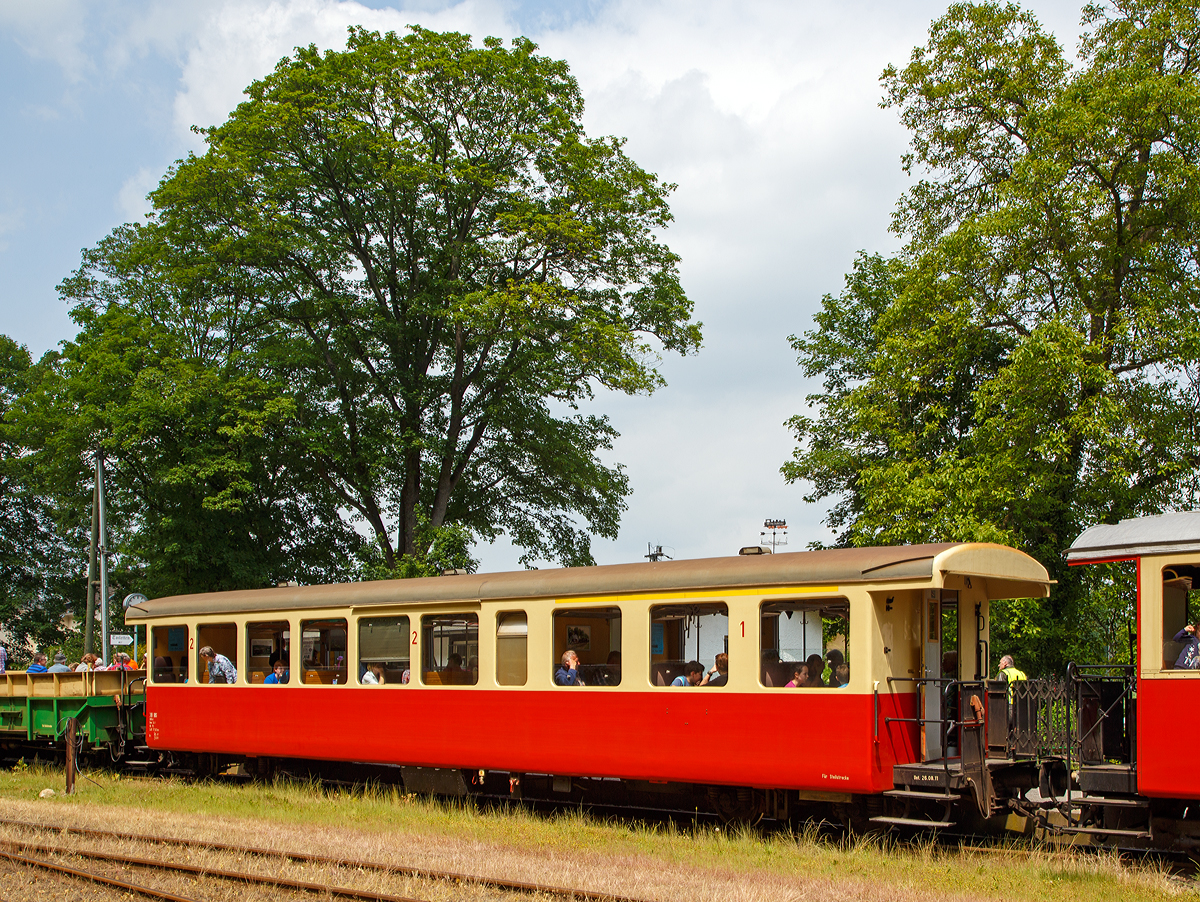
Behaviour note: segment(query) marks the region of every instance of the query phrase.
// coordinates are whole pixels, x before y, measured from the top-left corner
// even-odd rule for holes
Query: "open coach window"
[[[184,683],[188,682],[189,642],[189,628],[185,624],[176,626],[154,626],[151,630],[151,647],[150,652],[152,663],[151,681],[156,684],[175,683]]]
[[[348,677],[347,660],[347,621],[343,618],[305,620],[301,622],[303,682],[310,685],[345,685]]]
[[[435,615],[426,615],[421,618],[422,629],[423,681],[426,685],[476,685],[478,678],[478,615],[474,613],[446,613]]]
[[[1200,639],[1200,632],[1195,632],[1195,626],[1200,617],[1200,601],[1193,590],[1195,579],[1200,573],[1200,565],[1187,564],[1164,566],[1162,596],[1163,601],[1162,670],[1186,670],[1200,675],[1200,658],[1196,654],[1196,643],[1188,641],[1194,634]]]
[[[769,602],[761,606],[762,656],[760,678],[762,686],[776,688],[836,688],[848,684],[851,662],[849,658],[849,602],[841,598]]]
[[[656,686],[721,686],[726,684],[729,670],[728,609],[724,602],[697,602],[660,605],[651,607],[650,664],[650,683]]]
[[[405,685],[410,679],[410,618],[404,615],[360,618],[358,622],[358,668],[357,675],[360,681],[368,685]]]
[[[197,628],[197,649],[201,651],[210,647],[215,654],[227,658],[234,670],[238,668],[237,627],[235,623],[220,623],[218,624],[200,624]],[[218,658],[211,665],[202,658],[199,662],[199,682],[221,684],[233,682],[228,676]]]
[[[615,686],[620,684],[622,663],[621,659],[622,633],[620,608],[613,606],[587,608],[563,608],[554,612],[553,659],[550,663],[553,677],[563,665],[563,656],[572,651],[577,659],[576,679],[586,686]],[[568,685],[564,676],[555,682]]]
[[[262,684],[273,673],[276,662],[282,661],[283,665],[282,683],[290,682],[290,626],[287,620],[275,621],[249,622],[246,626],[246,656],[248,677],[251,684]]]

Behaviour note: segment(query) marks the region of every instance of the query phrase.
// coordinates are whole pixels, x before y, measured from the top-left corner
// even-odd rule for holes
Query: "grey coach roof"
[[[488,599],[555,598],[700,589],[726,590],[740,587],[821,585],[934,579],[936,559],[940,570],[996,580],[996,585],[1020,586],[1020,594],[993,597],[1045,596],[1049,577],[1042,565],[1020,551],[1002,546],[978,543],[875,547],[573,568],[235,591],[154,599],[125,611],[128,619],[249,611],[272,611],[372,605],[459,602]]]
[[[1103,524],[1091,527],[1079,536],[1067,551],[1067,561],[1071,563],[1162,554],[1200,551],[1200,510],[1121,520],[1118,524]]]

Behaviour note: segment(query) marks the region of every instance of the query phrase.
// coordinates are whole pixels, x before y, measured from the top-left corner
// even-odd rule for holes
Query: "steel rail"
[[[258,885],[267,885],[316,893],[326,893],[336,897],[363,900],[367,902],[428,902],[417,898],[343,887],[339,887],[275,876],[266,876],[199,865],[193,865],[87,850],[71,849],[62,847],[23,842],[19,840],[0,840],[0,844],[11,847],[15,846],[45,854],[74,855],[88,859],[189,874],[212,877]]]
[[[0,818],[0,825],[153,844],[182,846],[287,859],[292,861],[377,870],[386,870],[423,879],[468,882],[497,889],[528,893],[542,893],[596,902],[645,902],[636,898],[609,893],[495,878],[459,872],[433,870],[404,865],[392,865],[364,860],[224,843],[94,829],[4,818]]]
[[[123,890],[130,893],[135,893],[169,902],[203,902],[192,897],[183,896],[125,881],[55,863],[14,854],[0,850],[0,858],[23,865],[62,874]]]

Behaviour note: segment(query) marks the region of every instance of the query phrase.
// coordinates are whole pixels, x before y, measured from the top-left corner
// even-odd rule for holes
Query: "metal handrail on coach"
[[[918,687],[930,684],[945,685],[940,691],[941,696],[940,710],[944,716],[936,719],[920,717],[912,718],[885,717],[885,725],[895,722],[904,723],[913,723],[918,725],[939,724],[942,755],[941,759],[946,778],[947,793],[949,792],[950,778],[948,747],[947,742],[949,730],[960,721],[944,717],[949,708],[948,704],[953,688],[961,684],[957,678],[949,677],[897,677],[889,676],[887,680],[888,684],[899,682],[912,682]]]

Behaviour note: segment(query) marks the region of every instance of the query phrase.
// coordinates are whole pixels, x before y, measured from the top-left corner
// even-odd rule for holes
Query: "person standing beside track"
[[[218,674],[223,677],[223,682],[232,684],[237,682],[237,671],[233,664],[226,656],[216,653],[212,647],[206,646],[199,650],[199,656],[207,661],[210,684],[216,683]]]

